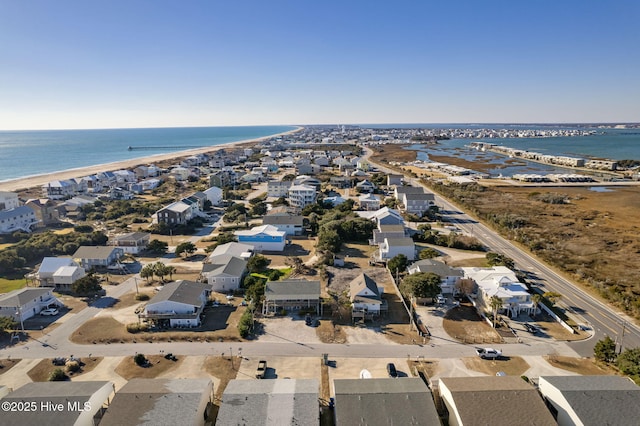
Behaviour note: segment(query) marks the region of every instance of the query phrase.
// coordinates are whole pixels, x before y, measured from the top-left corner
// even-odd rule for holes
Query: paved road
[[[457,206],[436,194],[436,204],[441,207],[444,217],[455,224],[464,232],[475,237],[494,252],[502,253],[514,259],[517,268],[528,272],[532,275],[534,284],[544,291],[558,291],[563,297],[559,305],[565,308],[572,317],[576,319],[578,323],[585,325],[591,329],[593,337],[587,340],[569,343],[582,356],[592,356],[595,343],[607,335],[619,342],[622,342],[624,348],[640,347],[640,329],[628,316],[597,300],[574,283],[559,274],[551,268],[501,236],[496,232],[465,213]],[[375,164],[382,171],[388,173],[398,173],[381,165]],[[412,185],[428,188],[416,179],[410,179]]]

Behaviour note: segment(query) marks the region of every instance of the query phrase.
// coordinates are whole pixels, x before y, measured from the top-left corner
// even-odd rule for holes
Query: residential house
[[[359,211],[355,212],[358,216],[366,218],[371,220],[375,222],[378,227],[381,225],[404,225],[404,221],[402,217],[398,211],[391,209],[387,207],[384,207],[378,210],[370,212],[366,211]]]
[[[71,180],[54,180],[42,186],[43,194],[43,198],[60,199],[64,199],[69,198],[73,196],[77,193],[77,185],[75,181]]]
[[[409,261],[415,260],[415,243],[411,238],[407,237],[401,238],[385,238],[383,242],[379,244],[379,259],[383,261],[389,260],[398,255],[401,254],[405,255]]]
[[[351,181],[348,177],[344,176],[334,176],[330,177],[329,183],[336,188],[340,189],[349,188],[351,187]]]
[[[283,251],[286,243],[286,233],[271,225],[262,225],[249,230],[235,231],[234,235],[238,238],[238,242],[253,245],[257,251],[275,251],[279,252]]]
[[[307,185],[302,184],[300,185],[293,185],[289,188],[288,193],[289,205],[299,211],[308,205],[313,204],[316,199],[316,191],[315,187]]]
[[[8,410],[3,410],[0,422],[4,425],[62,425],[91,426],[95,425],[114,395],[115,385],[109,381],[77,381],[55,381],[33,382],[25,384],[1,399],[2,405],[6,404],[10,407],[24,407],[28,406],[34,409]]]
[[[145,424],[162,425],[186,425],[203,426],[211,422],[210,409],[214,401],[213,383],[210,379],[160,378],[149,379],[139,378],[133,378],[118,390],[109,405],[100,422],[100,426],[141,426]]]
[[[440,261],[429,259],[424,259],[416,262],[409,266],[408,269],[409,274],[420,273],[433,273],[437,275],[441,278],[441,292],[444,294],[456,294],[456,285],[464,276],[464,272],[459,268],[453,268]]]
[[[482,376],[478,377],[446,377],[440,378],[439,385],[440,394],[449,414],[449,426],[476,425],[509,426],[516,424],[527,424],[539,426],[552,426],[557,424],[535,388],[517,376]]]
[[[382,310],[386,310],[386,303],[382,300],[383,287],[378,287],[377,283],[367,275],[363,273],[350,282],[349,287],[350,300],[352,308],[352,319],[360,318],[365,319],[379,316]],[[383,304],[385,309],[382,308]]]
[[[461,268],[464,273],[464,278],[473,280],[477,285],[479,290],[478,305],[486,311],[491,312],[491,305],[490,301],[493,296],[499,297],[503,302],[502,308],[498,309],[498,313],[505,312],[511,317],[516,317],[522,312],[529,314],[533,314],[535,309],[531,300],[531,296],[525,285],[519,282],[514,272],[504,266],[495,266],[490,268],[468,267]]]
[[[92,193],[98,193],[102,192],[103,188],[102,184],[99,179],[97,175],[93,175],[89,176],[86,176],[80,179],[87,188],[87,192]]]
[[[371,211],[376,211],[380,209],[381,201],[379,196],[369,193],[358,196],[358,204],[362,210]]]
[[[361,181],[356,184],[356,189],[357,189],[361,192],[366,193],[370,193],[374,192],[377,186],[370,181],[366,179]]]
[[[38,314],[43,310],[51,306],[64,306],[53,294],[53,288],[38,288],[26,287],[21,289],[16,290],[0,295],[0,317],[8,317],[19,323],[32,317]]]
[[[148,191],[152,190],[156,188],[160,185],[161,181],[160,179],[154,178],[149,178],[151,179],[146,179],[137,183],[137,184],[134,185],[139,185],[143,192],[144,191]]]
[[[295,165],[295,169],[297,174],[306,175],[313,175],[319,173],[322,167],[317,164],[310,163],[309,160],[298,160]]]
[[[76,265],[72,265],[70,266],[62,266],[55,271],[52,276],[53,283],[56,291],[63,292],[72,292],[73,290],[72,285],[78,280],[86,276],[86,272],[85,269]]]
[[[72,257],[79,264],[86,270],[90,270],[94,268],[106,268],[116,263],[124,254],[124,250],[118,247],[104,246],[80,246]]]
[[[156,212],[157,222],[160,223],[165,223],[170,226],[183,225],[193,218],[193,211],[191,205],[185,203],[181,201],[178,201],[164,207]]]
[[[430,426],[441,424],[430,389],[421,378],[406,377],[401,379],[393,378],[348,379],[334,379],[335,401],[334,413],[336,426],[368,425],[373,426],[402,425]]]
[[[97,177],[100,184],[103,188],[110,188],[117,185],[117,176],[111,171],[104,171],[106,172],[101,172],[97,174]]]
[[[125,185],[129,183],[134,183],[138,180],[136,175],[134,171],[128,170],[117,170],[113,172],[116,178],[116,185]]]
[[[393,185],[400,186],[403,184],[404,176],[399,174],[390,174],[388,175],[387,176],[387,186],[391,186]]]
[[[209,256],[207,260],[209,263],[213,257],[227,254],[247,260],[252,256],[255,249],[253,245],[249,244],[245,244],[236,242],[231,242],[216,246]]]
[[[292,181],[277,181],[273,180],[267,182],[267,196],[275,198],[288,197],[289,189],[292,185]]]
[[[640,418],[640,388],[627,377],[599,375],[597,376],[540,376],[539,381],[539,391],[559,426],[622,424],[635,424]]]
[[[142,319],[149,320],[163,327],[198,327],[201,323],[201,316],[210,293],[208,284],[184,280],[166,283],[147,303],[143,312],[138,316]]]
[[[203,278],[211,287],[211,291],[222,292],[228,292],[236,290],[240,287],[241,283],[246,271],[247,260],[228,254],[213,256],[209,256],[206,263],[203,264],[201,274]]]
[[[408,213],[420,216],[424,215],[431,207],[435,206],[435,201],[434,194],[430,193],[413,194],[405,193],[401,195],[402,199],[401,203],[404,207],[404,210]]]
[[[11,210],[20,206],[19,196],[15,193],[6,191],[0,191],[0,211],[5,210]]]
[[[347,200],[341,196],[337,195],[335,196],[329,196],[322,199],[323,204],[329,205],[332,207],[334,207],[343,203]]]
[[[384,238],[389,238],[393,239],[398,238],[403,238],[407,236],[406,233],[405,226],[401,224],[396,224],[386,225],[382,224],[377,227],[378,228],[373,230],[373,234],[372,245],[377,245],[384,242]]]
[[[402,202],[402,195],[405,194],[420,194],[424,193],[424,189],[422,187],[406,186],[396,186],[394,190],[394,197],[398,202]]]
[[[272,314],[284,309],[287,310],[296,310],[314,308],[316,312],[321,313],[320,286],[320,281],[309,281],[302,279],[289,279],[280,281],[267,281],[265,288],[265,300],[263,304],[263,314]]]
[[[177,181],[186,181],[192,173],[190,169],[185,167],[179,166],[172,168],[169,173],[169,175],[175,179]]]
[[[37,221],[36,228],[45,227],[57,223],[59,219],[59,214],[56,203],[49,199],[44,198],[42,199],[30,199],[24,204],[33,210]]]
[[[314,177],[309,176],[302,174],[303,175],[299,175],[294,179],[293,184],[296,185],[303,185],[315,187],[316,191],[320,191],[321,190],[322,182],[318,179]]]
[[[262,380],[244,380],[234,379],[229,382],[225,389],[221,399],[216,424],[221,425],[320,425],[320,415],[318,404],[320,384],[318,379],[284,379]]]
[[[113,186],[108,191],[108,195],[109,199],[114,200],[133,200],[134,196],[133,192],[125,188],[117,186]]]
[[[35,212],[30,206],[20,206],[12,209],[0,211],[0,234],[5,234],[12,233],[16,231],[31,232],[32,228],[36,226],[38,222],[36,218]]]
[[[78,267],[78,266],[71,257],[44,257],[38,269],[35,273],[28,276],[28,278],[36,280],[40,287],[55,287],[54,279],[53,278],[56,271],[62,267]]]
[[[137,232],[131,232],[133,233],[120,234],[109,238],[107,245],[121,248],[124,253],[137,254],[145,250],[150,242],[151,233]]]
[[[223,196],[223,192],[221,188],[217,187],[211,187],[204,191],[203,191],[210,203],[214,206],[219,206],[222,204]]]
[[[270,225],[276,227],[280,231],[284,231],[286,234],[286,236],[297,236],[302,235],[304,230],[303,226],[303,222],[304,218],[299,215],[267,215],[263,217],[263,225]]]

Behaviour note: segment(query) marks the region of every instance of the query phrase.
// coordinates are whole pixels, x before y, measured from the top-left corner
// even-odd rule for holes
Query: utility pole
[[[623,348],[623,344],[625,332],[626,321],[622,321],[622,330],[620,342],[619,354],[622,353]]]

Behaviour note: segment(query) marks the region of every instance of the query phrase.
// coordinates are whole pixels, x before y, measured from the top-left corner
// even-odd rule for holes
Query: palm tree
[[[168,274],[170,278],[170,281],[174,281],[172,279],[173,274],[177,272],[177,271],[176,267],[170,265],[166,265],[166,271]]]
[[[542,295],[541,295],[538,293],[531,295],[531,300],[534,306],[534,316],[536,315],[537,309],[542,300]]]
[[[493,312],[493,327],[495,328],[496,326],[498,309],[502,307],[503,306],[503,302],[501,298],[495,295],[490,298],[489,304]]]

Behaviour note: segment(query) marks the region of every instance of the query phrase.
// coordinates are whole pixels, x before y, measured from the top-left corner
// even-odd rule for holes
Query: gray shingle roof
[[[208,259],[211,263],[204,263],[202,271],[204,273],[223,274],[240,277],[246,270],[247,261],[238,257],[226,254],[215,256]]]
[[[52,288],[23,288],[21,289],[15,290],[5,294],[0,295],[0,307],[15,307],[22,306],[28,302],[37,298],[52,291]]]
[[[211,400],[211,394],[214,388],[210,379],[143,379],[135,378],[129,381],[116,393],[99,425],[106,426],[117,426],[138,424],[163,425],[199,424],[203,419],[204,414],[202,410],[207,402]]]
[[[119,251],[123,250],[116,247],[110,246],[82,246],[77,249],[77,251],[71,256],[75,259],[107,259],[115,250]]]
[[[320,297],[320,281],[310,281],[302,279],[289,279],[291,280],[275,281],[269,281],[266,283],[265,296],[266,300],[279,300],[302,299],[314,299]]]
[[[442,262],[437,261],[432,259],[424,259],[411,264],[408,269],[418,268],[420,272],[431,272],[443,277],[452,276],[450,277],[456,276],[463,277],[464,273],[461,269],[453,268],[449,266]]]
[[[336,424],[341,425],[436,425],[441,425],[431,393],[423,381],[418,378],[381,378],[379,379],[334,379],[334,384],[336,399],[335,411],[336,415]]]
[[[547,382],[559,390],[573,411],[584,425],[590,426],[611,425],[636,425],[640,416],[640,388],[628,379],[617,376],[542,376],[539,381],[543,384],[541,391],[546,389],[543,382]],[[549,399],[554,400],[554,396],[546,395]]]
[[[273,380],[231,380],[224,391],[216,424],[225,425],[319,425],[319,418],[318,400],[319,392],[319,381],[315,379],[275,379]]]
[[[463,424],[471,424],[501,426],[510,426],[514,424],[535,426],[546,425],[552,426],[557,424],[538,393],[534,388],[519,377],[513,376],[496,377],[488,376],[486,377],[449,377],[440,379],[441,387],[446,386],[450,391],[458,414]],[[454,416],[453,411],[449,415]]]
[[[350,298],[352,302],[356,301],[357,299],[361,299],[361,301],[368,303],[372,303],[381,302],[381,296],[376,282],[367,275],[362,273],[349,283],[350,293]],[[374,296],[367,296],[357,295],[365,288],[369,290],[374,293]]]
[[[203,304],[199,296],[209,287],[205,284],[186,280],[180,280],[165,284],[159,292],[148,302],[147,306],[164,301],[169,301],[191,305],[199,307]]]

